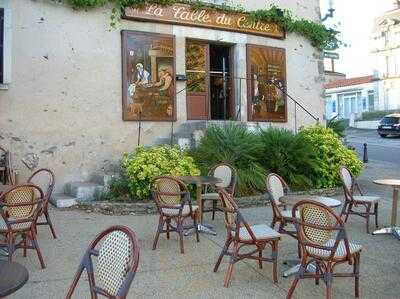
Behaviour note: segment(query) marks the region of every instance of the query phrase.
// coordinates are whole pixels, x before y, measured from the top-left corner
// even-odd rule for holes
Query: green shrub
[[[260,160],[261,164],[267,171],[276,173],[282,176],[292,189],[308,188],[312,186],[316,167],[317,166],[315,154],[310,143],[306,141],[303,135],[295,134],[288,130],[275,128],[269,128],[260,132],[260,138],[263,145],[263,149],[261,153]]]
[[[380,110],[376,111],[371,111],[363,112],[362,115],[361,119],[364,120],[379,120],[383,118],[385,116],[389,114],[395,113],[399,113],[400,111],[398,110]]]
[[[248,195],[260,191],[265,190],[264,182],[266,174],[265,170],[258,161],[258,157],[262,149],[262,145],[257,135],[249,131],[245,125],[230,123],[224,127],[214,126],[210,126],[207,130],[198,147],[193,153],[196,162],[199,166],[203,174],[207,173],[209,168],[218,163],[225,162],[235,167],[238,173],[238,178],[237,195]]]
[[[330,128],[337,134],[341,137],[345,137],[345,131],[348,125],[346,120],[340,120],[336,118],[338,117],[334,117],[327,122],[327,128]]]
[[[139,199],[148,199],[154,178],[161,175],[172,175],[176,176],[189,175],[199,175],[200,171],[195,164],[193,158],[186,152],[179,149],[179,147],[172,147],[168,145],[162,145],[149,148],[139,147],[132,153],[123,155],[122,165],[129,181],[128,184],[131,197]]]
[[[320,125],[315,125],[301,130],[299,134],[304,138],[306,142],[310,143],[316,156],[316,161],[317,165],[314,186],[318,188],[331,187],[336,186],[340,184],[339,171],[339,167],[343,165],[349,168],[356,176],[360,174],[363,168],[363,163],[358,158],[355,152],[347,148],[343,144],[338,136],[332,129],[324,127]]]

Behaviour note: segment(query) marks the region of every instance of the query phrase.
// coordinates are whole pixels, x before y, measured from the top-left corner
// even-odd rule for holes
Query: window
[[[247,45],[247,78],[251,79],[247,82],[248,90],[248,120],[254,121],[287,122],[287,107],[285,91],[286,89],[286,60],[285,49],[251,45]]]
[[[0,8],[0,84],[4,82],[4,8]]]
[[[375,92],[373,90],[369,90],[368,93],[368,110],[370,111],[374,111],[375,101]]]
[[[336,101],[333,101],[332,104],[332,112],[335,113],[336,113]]]
[[[130,120],[169,121],[175,120],[175,47],[174,36],[167,35],[129,31],[123,30],[122,33],[122,57],[123,101],[123,120]]]

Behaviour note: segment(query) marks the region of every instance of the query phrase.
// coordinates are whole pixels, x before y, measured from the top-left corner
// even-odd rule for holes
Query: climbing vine
[[[58,2],[65,2],[77,9],[88,9],[103,6],[109,3],[113,4],[111,19],[111,25],[115,26],[121,14],[126,7],[130,7],[141,8],[148,4],[155,4],[163,6],[168,6],[177,3],[183,3],[191,5],[195,9],[217,10],[229,13],[247,13],[255,21],[278,23],[286,32],[292,33],[296,33],[308,39],[314,47],[319,49],[332,50],[337,48],[342,44],[338,37],[338,31],[328,28],[322,24],[305,19],[300,19],[294,16],[290,10],[282,9],[274,5],[269,8],[252,11],[247,11],[241,6],[235,6],[224,4],[212,4],[197,0],[51,0]]]

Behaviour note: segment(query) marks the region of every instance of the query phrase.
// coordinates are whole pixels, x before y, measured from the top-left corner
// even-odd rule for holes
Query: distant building
[[[380,98],[379,105],[375,108],[378,110],[387,110],[400,109],[400,10],[398,2],[397,4],[397,8],[384,14],[376,19],[371,37],[371,51],[374,61],[374,72],[381,81],[379,85],[379,90]]]
[[[346,79],[346,75],[343,73],[337,72],[335,71],[325,70],[325,82],[329,83],[330,82],[343,79]]]
[[[372,76],[364,76],[355,78],[341,79],[326,83],[325,86],[325,93],[326,119],[330,119],[337,116],[341,119],[348,119],[352,113],[360,116],[362,112],[375,110],[378,105],[379,99],[379,82]]]

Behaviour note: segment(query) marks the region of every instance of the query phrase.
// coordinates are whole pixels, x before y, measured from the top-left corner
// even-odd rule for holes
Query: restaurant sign
[[[215,29],[220,29],[237,32],[248,33],[270,37],[282,39],[285,37],[285,33],[283,29],[276,24],[253,20],[248,14],[240,13],[229,13],[218,11],[212,11],[205,9],[199,9],[193,8],[189,5],[185,4],[176,4],[169,6],[162,6],[153,4],[155,5],[148,5],[142,8],[138,8],[126,7],[122,18],[127,19],[156,22],[169,23],[180,25],[204,27]]]

